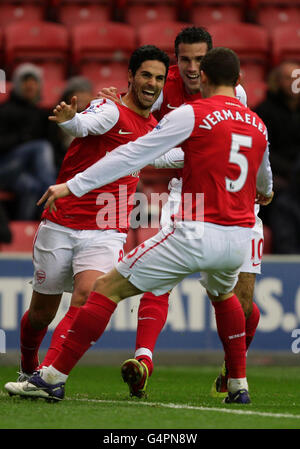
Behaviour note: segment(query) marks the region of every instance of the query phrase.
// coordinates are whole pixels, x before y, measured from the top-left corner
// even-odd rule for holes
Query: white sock
[[[234,393],[239,390],[241,389],[245,389],[248,390],[248,384],[246,376],[245,378],[230,378],[229,377],[227,387],[228,385],[228,391],[232,393]]]
[[[64,382],[65,383],[68,377],[69,376],[60,372],[51,365],[48,367],[43,367],[41,371],[40,370],[40,375],[44,381],[51,384],[55,384],[60,382]]]
[[[152,352],[147,348],[142,348],[144,347],[137,349],[134,356],[135,358],[139,357],[143,355],[144,355],[148,356],[152,361]]]

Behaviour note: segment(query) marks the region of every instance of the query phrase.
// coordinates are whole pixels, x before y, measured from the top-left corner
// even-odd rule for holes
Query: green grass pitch
[[[1,386],[0,401],[0,429],[7,429],[300,429],[300,371],[298,367],[290,366],[261,366],[248,368],[248,378],[252,403],[248,405],[224,405],[221,399],[212,398],[209,394],[212,382],[218,372],[218,368],[214,366],[157,366],[149,382],[147,400],[141,400],[129,397],[127,384],[122,382],[119,366],[93,366],[79,365],[72,372],[66,386],[66,397],[63,402],[52,404],[40,399],[34,400],[9,397],[2,387],[6,382],[16,379],[17,366],[0,366],[0,382]]]

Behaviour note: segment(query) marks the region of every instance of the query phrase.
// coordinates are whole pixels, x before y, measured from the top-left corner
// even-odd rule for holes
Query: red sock
[[[248,349],[253,339],[259,322],[260,316],[260,312],[258,306],[254,303],[253,302],[253,307],[251,315],[246,319],[246,349]]]
[[[216,301],[212,302],[215,309],[218,333],[224,347],[226,362],[226,366],[229,372],[229,378],[242,378],[246,377],[246,356],[245,321],[244,313],[240,303],[236,295],[234,295],[225,301]]]
[[[39,369],[45,366],[50,366],[55,359],[59,353],[62,347],[64,340],[67,335],[67,331],[69,330],[76,315],[79,310],[79,307],[71,306],[64,317],[59,323],[55,329],[53,333],[51,341],[50,346],[43,361],[39,366]]]
[[[80,307],[71,327],[68,331],[67,337],[64,341],[60,353],[53,362],[52,366],[64,374],[68,374],[84,354],[100,337],[104,331],[117,305],[107,297],[97,292],[91,292],[87,301],[86,304]]]
[[[37,330],[33,328],[30,322],[28,317],[29,311],[27,310],[23,316],[21,320],[20,331],[20,338],[21,360],[21,367],[23,371],[30,374],[36,369],[39,363],[38,357],[38,353],[40,345],[47,331],[47,327],[41,330]]]
[[[149,376],[152,374],[153,368],[152,355],[158,337],[166,321],[168,310],[168,306],[169,292],[163,295],[157,296],[149,292],[146,292],[141,299],[138,312],[138,323],[136,339],[136,359],[145,361],[143,362],[148,366]]]

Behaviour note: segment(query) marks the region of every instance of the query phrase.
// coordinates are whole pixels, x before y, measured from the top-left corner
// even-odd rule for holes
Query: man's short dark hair
[[[130,58],[129,65],[129,70],[131,70],[133,77],[137,71],[144,61],[153,60],[157,60],[161,62],[165,65],[166,69],[166,78],[168,73],[169,65],[169,58],[167,54],[163,51],[155,46],[151,45],[146,45],[138,48],[133,52]]]
[[[222,47],[217,47],[207,52],[201,61],[200,68],[207,76],[209,80],[213,85],[218,86],[222,85],[229,86],[235,86],[238,80],[240,72],[240,62],[238,57],[234,51],[230,49]]]
[[[185,28],[176,36],[175,43],[175,52],[177,59],[178,57],[178,52],[179,44],[182,43],[186,44],[201,43],[206,43],[207,45],[207,49],[210,50],[213,46],[212,42],[212,38],[210,34],[205,28],[201,27],[196,27],[192,26],[194,27],[189,27]]]

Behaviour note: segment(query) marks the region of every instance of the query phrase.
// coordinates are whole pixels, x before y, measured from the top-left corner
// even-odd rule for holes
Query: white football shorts
[[[252,231],[250,244],[248,244],[245,259],[240,269],[241,272],[261,274],[261,265],[263,253],[264,236],[263,233],[263,224],[261,220],[258,216],[259,206],[255,206],[255,213],[256,221],[254,227],[250,230]],[[168,186],[170,192],[168,200],[164,205],[162,209],[160,224],[161,228],[168,225],[172,225],[172,221],[170,217],[178,212],[181,201],[182,179],[172,178]]]
[[[111,270],[123,256],[123,246],[126,240],[127,234],[118,232],[117,230],[75,230],[55,223],[48,220],[43,220],[38,230],[34,244],[33,255],[34,272],[33,285],[33,290],[45,294],[59,294],[65,292],[72,292],[73,288],[73,278],[77,273],[88,270],[95,270],[105,273]]]
[[[149,291],[157,295],[165,294],[191,273],[201,272],[201,284],[213,295],[228,293],[234,288],[237,282],[240,267],[243,262],[251,233],[250,228],[234,227],[224,227],[209,223],[197,222],[180,222],[173,226],[167,226],[160,230],[157,234],[140,245],[128,254],[116,267],[118,271],[134,285],[142,291]],[[203,233],[197,233],[197,238],[191,238],[196,225],[203,229]]]

